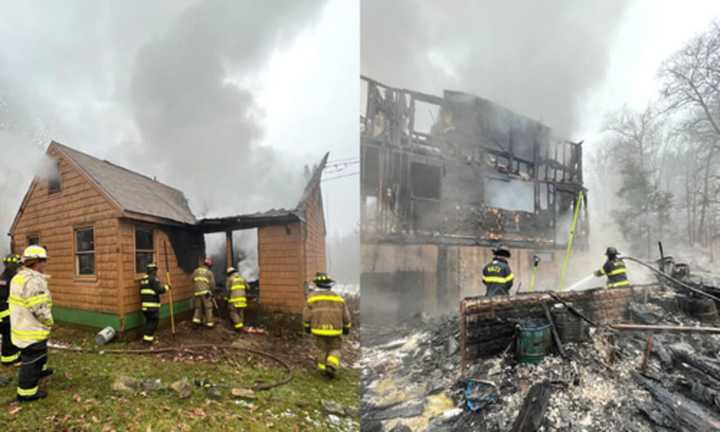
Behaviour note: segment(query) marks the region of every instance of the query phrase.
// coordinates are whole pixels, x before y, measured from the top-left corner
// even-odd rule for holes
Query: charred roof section
[[[578,194],[583,191],[582,162],[582,143],[554,138],[550,128],[542,123],[513,112],[486,99],[462,92],[445,91],[442,97],[388,86],[366,77],[361,77],[366,105],[361,121],[361,150],[362,154],[361,191],[364,242],[434,243],[451,244],[489,244],[501,240],[516,247],[552,248],[564,245]],[[586,243],[588,232],[587,210],[583,209],[576,236],[579,246]]]

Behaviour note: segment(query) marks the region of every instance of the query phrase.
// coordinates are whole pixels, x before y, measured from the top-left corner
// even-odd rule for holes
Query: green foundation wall
[[[63,307],[57,305],[53,307],[53,316],[56,321],[62,323],[66,323],[96,328],[103,328],[110,326],[119,331],[121,327],[121,319],[118,315],[114,314]],[[143,324],[143,319],[141,311],[136,311],[125,316],[125,331],[138,327]],[[186,299],[174,302],[174,312],[176,315],[192,309],[192,299]],[[166,303],[161,306],[160,317],[161,320],[169,318],[169,307]]]

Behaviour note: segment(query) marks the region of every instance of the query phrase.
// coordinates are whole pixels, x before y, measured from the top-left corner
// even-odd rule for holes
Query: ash
[[[499,356],[477,360],[463,375],[460,370],[459,321],[457,315],[438,318],[419,316],[402,323],[381,328],[365,325],[361,360],[363,392],[361,430],[366,431],[480,431],[495,432],[512,430],[529,389],[534,385],[547,381],[551,387],[551,396],[538,428],[521,430],[602,432],[607,431],[703,431],[720,430],[720,336],[704,334],[655,333],[647,368],[641,370],[649,333],[612,331],[606,327],[592,328],[586,342],[564,344],[566,359],[555,353],[549,355],[538,365],[518,363],[511,348]],[[679,311],[674,293],[662,292],[651,296],[643,303],[632,303],[629,307],[629,323],[700,326],[700,322]],[[469,378],[491,381],[497,386],[497,401],[475,414],[464,409],[464,390]],[[702,326],[718,324],[703,322]]]

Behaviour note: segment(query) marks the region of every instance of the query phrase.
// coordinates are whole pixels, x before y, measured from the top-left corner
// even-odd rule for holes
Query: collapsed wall
[[[478,297],[464,299],[460,305],[460,344],[462,368],[475,359],[499,354],[514,341],[516,323],[525,320],[546,320],[544,305],[559,303],[546,293],[529,293],[515,296]],[[553,294],[564,301],[571,304],[590,320],[599,324],[618,322],[627,318],[629,304],[636,298],[647,295],[647,291],[655,287],[628,287],[624,288],[606,289],[602,288],[583,291],[558,292]]]

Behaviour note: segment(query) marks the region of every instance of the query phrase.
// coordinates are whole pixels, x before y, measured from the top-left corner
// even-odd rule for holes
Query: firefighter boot
[[[15,399],[19,402],[30,402],[32,401],[46,398],[48,396],[47,393],[41,390],[37,390],[33,395],[27,396],[22,396],[18,395]]]

